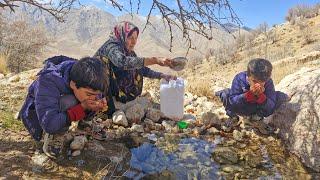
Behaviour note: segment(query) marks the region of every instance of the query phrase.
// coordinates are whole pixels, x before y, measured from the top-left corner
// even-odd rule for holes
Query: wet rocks
[[[121,125],[125,127],[129,126],[128,125],[128,121],[126,115],[123,111],[116,111],[113,115],[112,120],[114,124]]]
[[[144,131],[144,129],[142,125],[134,124],[133,124],[131,128],[130,127],[131,131],[143,133]]]
[[[221,164],[234,164],[238,162],[238,156],[235,149],[231,147],[217,147],[213,153],[213,159],[217,162]]]

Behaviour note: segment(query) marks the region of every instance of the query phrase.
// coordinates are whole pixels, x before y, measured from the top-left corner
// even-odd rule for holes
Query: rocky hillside
[[[116,17],[105,11],[94,6],[87,6],[72,10],[65,18],[65,23],[58,23],[54,18],[47,14],[39,12],[38,10],[23,5],[13,14],[6,14],[6,17],[12,20],[18,20],[23,19],[32,24],[40,24],[44,26],[52,37],[52,42],[49,47],[45,52],[45,57],[58,54],[64,54],[78,58],[87,55],[92,55],[107,39],[111,31],[116,23],[123,20],[128,20],[134,23],[142,30],[144,26],[147,18],[139,15],[125,15]],[[182,32],[177,28],[173,28],[174,44],[173,53],[169,52],[170,36],[166,27],[161,18],[155,16],[150,18],[153,26],[148,26],[145,31],[140,37],[136,49],[137,53],[142,56],[181,56],[186,54],[187,47],[185,43],[182,39]],[[226,43],[233,41],[233,37],[223,29],[218,27],[219,28],[213,30],[215,35],[214,39],[210,41],[199,35],[195,34],[190,34],[198,51],[191,50],[189,57],[194,58],[204,58],[207,51],[211,48],[217,47],[221,42]],[[226,27],[236,34],[236,28],[230,24]],[[241,31],[247,31],[248,27],[246,30]]]

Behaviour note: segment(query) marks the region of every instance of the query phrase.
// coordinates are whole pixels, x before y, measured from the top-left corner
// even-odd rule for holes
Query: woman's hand
[[[160,77],[166,80],[166,81],[175,80],[177,79],[177,77],[172,75],[163,74],[162,73]]]
[[[153,57],[151,58],[145,58],[144,61],[144,65],[147,66],[157,64],[161,66],[163,66],[172,67],[173,65],[172,60],[168,58],[158,57]]]
[[[173,65],[172,60],[168,58],[159,58],[158,56],[157,60],[157,64],[161,66],[163,66],[172,67]]]

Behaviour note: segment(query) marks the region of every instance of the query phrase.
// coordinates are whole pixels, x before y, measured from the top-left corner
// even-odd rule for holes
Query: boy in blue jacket
[[[89,113],[101,111],[102,109],[106,108],[106,100],[101,98],[102,94],[107,87],[108,83],[107,81],[106,66],[103,62],[95,58],[86,57],[81,59],[80,61],[64,56],[55,56],[45,61],[45,67],[37,74],[38,78],[30,85],[26,99],[19,114],[19,118],[23,121],[24,125],[28,130],[32,137],[37,141],[41,140],[43,134],[50,135],[62,134],[67,131],[72,121],[79,121],[86,117]]]
[[[272,69],[272,65],[269,61],[264,59],[258,58],[250,61],[247,66],[247,71],[241,72],[234,77],[231,88],[216,92],[216,96],[219,96],[225,108],[227,114],[229,118],[224,125],[228,128],[230,128],[238,123],[239,116],[250,116],[250,120],[263,120],[263,118],[269,116],[283,103],[289,100],[289,96],[281,92],[275,90],[273,82],[271,78]]]

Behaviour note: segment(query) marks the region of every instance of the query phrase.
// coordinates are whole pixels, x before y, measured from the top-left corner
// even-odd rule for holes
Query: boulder
[[[286,76],[276,87],[277,90],[293,95],[291,101],[282,105],[272,116],[267,118],[267,122],[275,127],[280,129],[279,134],[284,141],[290,151],[296,154],[301,160],[307,166],[320,173],[320,68],[302,68],[301,70],[293,74]]]
[[[133,123],[137,123],[137,124],[141,122],[141,120],[145,115],[145,111],[144,107],[140,104],[136,104],[128,108],[125,112],[126,116],[129,121],[129,122]]]
[[[121,125],[126,127],[128,126],[128,122],[125,114],[123,111],[119,110],[120,111],[116,111],[113,115],[112,120],[114,124]]]

